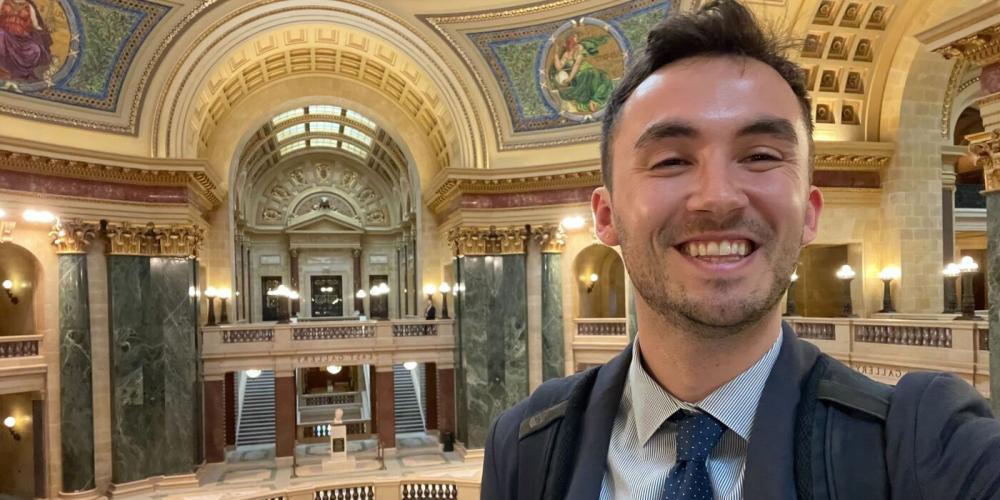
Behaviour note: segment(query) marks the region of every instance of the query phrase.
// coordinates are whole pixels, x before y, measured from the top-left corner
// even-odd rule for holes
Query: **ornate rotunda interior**
[[[402,0],[0,0],[0,431],[0,498],[435,498],[479,498],[484,444],[493,418],[547,381],[604,363],[627,346],[636,333],[634,289],[618,250],[597,241],[590,212],[591,193],[601,185],[600,124],[611,91],[658,21],[699,8],[703,0],[416,1]],[[893,383],[912,370],[956,372],[997,405],[1000,378],[991,377],[992,344],[1000,343],[995,305],[1000,299],[1000,204],[1000,3],[988,0],[745,0],[760,19],[803,42],[791,56],[803,68],[815,127],[814,182],[827,200],[816,240],[804,249],[784,303],[786,319],[799,336],[876,380]]]

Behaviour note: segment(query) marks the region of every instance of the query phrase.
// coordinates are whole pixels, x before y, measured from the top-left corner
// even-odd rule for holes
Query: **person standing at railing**
[[[749,10],[734,0],[714,0],[692,14],[672,14],[649,33],[648,42],[611,95],[605,114],[601,145],[604,186],[593,191],[592,206],[597,237],[608,246],[620,246],[626,268],[634,283],[638,334],[635,342],[607,364],[567,378],[547,381],[528,398],[497,418],[487,438],[481,490],[483,499],[760,499],[897,499],[956,500],[1000,498],[1000,425],[981,396],[969,385],[952,374],[909,373],[894,388],[874,382],[799,339],[781,320],[781,301],[803,246],[815,239],[824,197],[811,181],[813,150],[811,108],[801,69],[783,54],[786,44],[759,27]]]

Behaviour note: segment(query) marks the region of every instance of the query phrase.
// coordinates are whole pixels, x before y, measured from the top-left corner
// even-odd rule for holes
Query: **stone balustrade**
[[[353,391],[352,392],[326,393],[299,395],[299,407],[327,406],[334,405],[343,405],[362,404],[361,391]]]
[[[626,325],[625,318],[576,318],[576,334],[582,336],[621,336],[626,335]]]
[[[629,342],[626,327],[625,318],[576,318],[575,323],[575,335],[573,341],[574,366],[578,372],[580,369],[605,362],[623,349]]]
[[[0,359],[11,358],[35,357],[40,355],[40,346],[42,339],[42,335],[27,335],[25,336],[0,336]]]
[[[202,327],[202,358],[206,375],[217,375],[230,371],[250,369],[266,369],[289,370],[294,368],[324,366],[331,364],[350,365],[368,364],[382,366],[411,361],[451,364],[454,360],[455,341],[453,320],[413,320],[359,321],[314,321],[286,324],[272,322]]]
[[[452,500],[475,500],[480,498],[480,485],[478,477],[460,478],[450,478],[440,477],[426,478],[408,476],[395,478],[381,477],[374,477],[368,480],[356,480],[352,482],[341,481],[334,483],[294,487],[280,493],[270,492],[257,496],[245,497],[250,500],[338,500],[342,499],[373,500],[420,500],[429,499]]]

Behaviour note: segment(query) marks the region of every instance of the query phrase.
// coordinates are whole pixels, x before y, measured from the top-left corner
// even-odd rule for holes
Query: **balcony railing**
[[[627,334],[625,318],[576,318],[575,323],[575,335],[573,341],[574,366],[579,370],[594,365],[606,362],[623,349],[630,342]]]
[[[584,336],[626,336],[626,325],[625,318],[576,318],[577,335]]]
[[[361,365],[365,364],[381,366],[409,361],[428,362],[451,362],[454,358],[454,320],[431,320],[403,319],[378,321],[313,321],[290,324],[278,324],[273,322],[206,327],[202,328],[202,357],[206,374],[218,374],[232,371],[252,369],[287,369],[330,365]]]
[[[0,336],[0,359],[9,358],[22,358],[40,356],[41,343],[42,339],[42,335],[27,335],[25,336]]]
[[[430,499],[453,500],[472,500],[480,498],[480,481],[476,478],[445,478],[441,477],[425,478],[408,476],[392,478],[378,478],[362,482],[353,482],[344,481],[319,485],[302,486],[279,492],[270,492],[258,496],[246,497],[250,500],[304,500],[347,499],[370,500],[417,500]]]

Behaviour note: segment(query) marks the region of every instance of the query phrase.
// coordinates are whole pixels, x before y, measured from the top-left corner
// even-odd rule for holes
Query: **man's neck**
[[[755,324],[741,331],[724,336],[710,336],[681,328],[674,322],[668,320],[637,302],[637,316],[641,356],[645,369],[666,391],[685,402],[694,403],[698,402],[754,365],[773,345],[780,331],[781,319],[780,312],[777,308]]]

